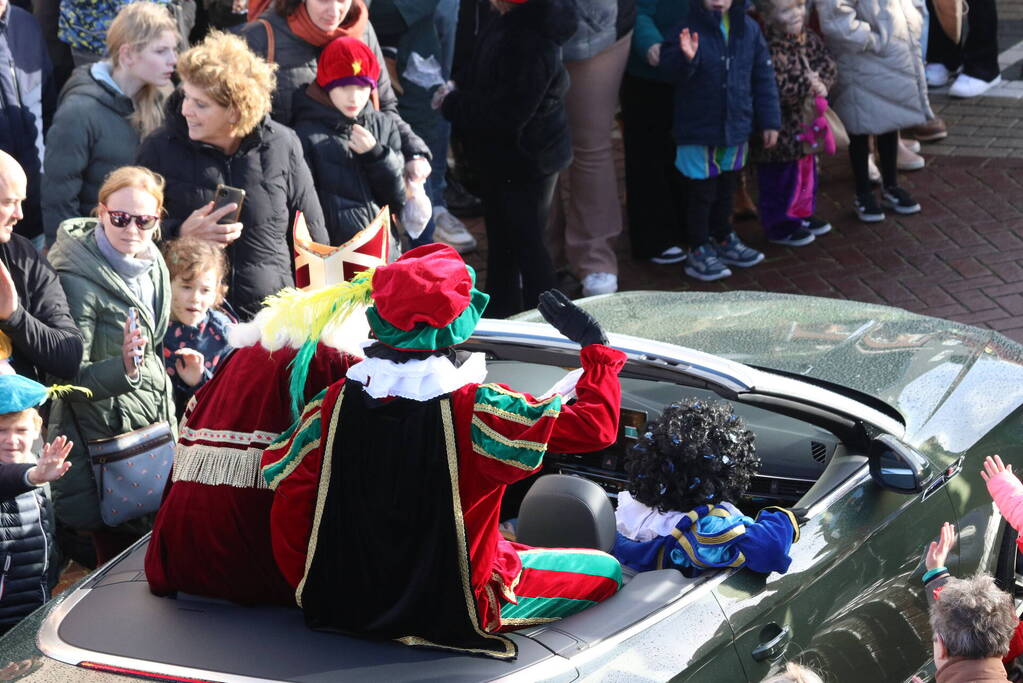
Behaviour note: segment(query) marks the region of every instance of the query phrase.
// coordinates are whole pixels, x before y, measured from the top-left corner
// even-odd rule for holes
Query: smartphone
[[[133,333],[139,329],[138,324],[138,310],[134,307],[130,307],[128,314],[129,328]],[[141,349],[136,349],[134,352],[134,364],[136,368],[140,367],[142,360],[142,353]]]
[[[215,191],[214,206],[214,211],[230,203],[235,203],[237,207],[235,211],[226,215],[220,219],[219,224],[226,224],[239,222],[242,209],[246,193],[244,189],[218,184]]]

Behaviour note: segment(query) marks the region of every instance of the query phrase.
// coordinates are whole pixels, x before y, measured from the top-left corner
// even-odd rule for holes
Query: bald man
[[[27,182],[26,175],[16,160],[5,152],[0,151],[0,331],[11,339],[13,350],[11,365],[18,374],[44,382],[47,375],[62,379],[73,378],[77,373],[83,354],[82,337],[70,314],[66,297],[54,270],[40,255],[30,241],[14,232],[15,225],[23,218],[22,205],[25,199]]]

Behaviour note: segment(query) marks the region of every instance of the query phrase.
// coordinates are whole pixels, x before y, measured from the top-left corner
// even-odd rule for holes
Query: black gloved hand
[[[551,289],[541,294],[537,308],[546,321],[569,339],[584,347],[593,344],[607,344],[607,339],[601,327],[593,317],[573,303],[568,297],[559,290]]]

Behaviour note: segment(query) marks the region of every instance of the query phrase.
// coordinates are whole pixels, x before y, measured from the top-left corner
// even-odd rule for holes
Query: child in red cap
[[[381,67],[371,49],[356,38],[340,37],[328,44],[320,55],[316,80],[307,87],[295,92],[293,103],[293,126],[299,137],[318,192],[331,244],[336,246],[344,243],[369,224],[384,205],[389,206],[392,216],[400,213],[405,197],[400,133],[394,119],[379,112],[377,87]]]

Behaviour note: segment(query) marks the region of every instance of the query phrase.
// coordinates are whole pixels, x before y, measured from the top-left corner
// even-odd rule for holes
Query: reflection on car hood
[[[897,410],[905,419],[908,440],[918,443],[937,437],[945,449],[955,452],[965,448],[1023,403],[1023,347],[997,333],[894,308],[851,301],[763,292],[626,292],[585,299],[577,302],[594,315],[608,331],[643,337],[704,351],[750,365],[812,377],[876,397]],[[517,317],[524,320],[541,320],[533,310]]]

